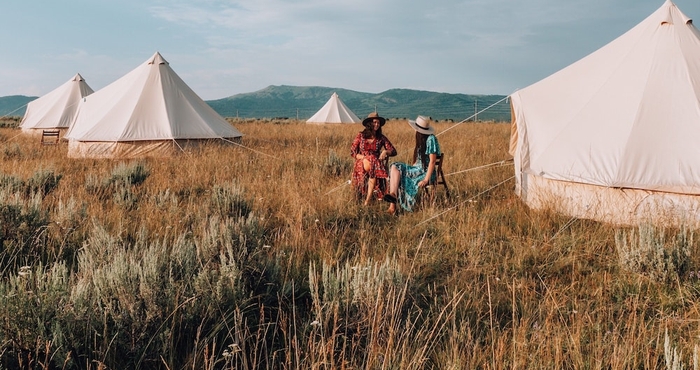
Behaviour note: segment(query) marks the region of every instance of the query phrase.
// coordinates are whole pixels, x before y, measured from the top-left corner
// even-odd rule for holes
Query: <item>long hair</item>
[[[376,138],[375,139],[382,137],[382,132],[381,125],[380,128],[376,131],[376,135],[372,127],[367,127],[362,131],[362,135],[364,139]]]
[[[413,157],[413,163],[416,163],[416,160],[420,157],[422,165],[424,169],[428,167],[429,161],[429,157],[426,153],[427,146],[426,142],[429,135],[423,134],[417,131],[416,132],[416,142]]]

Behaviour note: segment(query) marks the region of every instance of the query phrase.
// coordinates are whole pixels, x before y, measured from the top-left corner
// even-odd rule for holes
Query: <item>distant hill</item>
[[[11,96],[0,97],[0,117],[5,116],[24,116],[26,109],[26,105],[33,100],[37,99],[37,97],[29,97],[21,95],[15,95]]]
[[[307,119],[319,110],[335,91],[341,99],[358,117],[363,118],[376,109],[383,116],[389,118],[414,118],[418,115],[427,115],[439,120],[446,119],[461,121],[497,102],[504,100],[477,116],[478,120],[510,121],[510,106],[504,95],[475,95],[442,93],[404,89],[392,89],[377,94],[360,92],[338,88],[316,87],[270,86],[256,92],[239,94],[222,99],[206,101],[220,114],[226,117],[255,118],[270,118],[281,117]]]
[[[281,117],[307,119],[319,110],[328,100],[333,92],[337,92],[341,99],[358,117],[363,118],[376,109],[383,116],[389,118],[414,118],[418,115],[426,115],[438,120],[449,119],[460,121],[470,117],[495,103],[500,102],[477,116],[478,120],[487,121],[510,121],[510,106],[504,95],[476,95],[441,93],[406,89],[392,89],[377,94],[360,92],[339,88],[317,87],[269,86],[259,91],[234,95],[226,98],[207,101],[212,108],[224,117],[256,118],[277,118]],[[37,98],[18,95],[0,97],[0,116],[23,116],[26,110],[26,104]]]

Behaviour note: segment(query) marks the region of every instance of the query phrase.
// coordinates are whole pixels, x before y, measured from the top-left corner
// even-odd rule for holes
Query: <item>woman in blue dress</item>
[[[415,121],[411,120],[408,121],[409,125],[416,131],[416,143],[413,156],[413,165],[400,162],[392,163],[390,167],[389,182],[389,193],[385,195],[383,199],[391,203],[387,212],[393,215],[396,211],[396,203],[400,204],[403,209],[412,213],[419,189],[427,185],[436,178],[435,167],[437,158],[441,152],[438,141],[434,134],[434,129],[431,125],[431,117],[418,116]]]

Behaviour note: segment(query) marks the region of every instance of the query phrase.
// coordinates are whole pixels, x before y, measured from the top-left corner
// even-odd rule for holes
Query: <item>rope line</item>
[[[5,114],[1,117],[0,118],[9,118],[11,114],[25,107],[29,104],[29,102],[10,112]]]
[[[508,99],[509,99],[510,96],[506,96],[506,97],[496,102],[467,118],[461,121],[450,127],[435,135],[436,136],[438,136],[448,131],[465,122],[477,116],[485,111],[502,102]]]
[[[20,132],[20,133],[12,137],[7,140],[8,142],[11,141],[16,138],[24,134],[24,132]]]
[[[478,197],[498,187],[515,178],[515,176],[511,176],[511,177],[485,190],[466,200],[462,202],[457,205],[447,209],[417,224],[416,226],[419,226],[441,216],[450,211],[455,209],[468,202],[469,202]]]
[[[183,146],[180,146],[176,139],[172,139],[176,146],[184,153],[188,156],[192,158],[193,157],[192,154],[184,150],[185,149],[181,147]]]
[[[6,114],[5,114],[1,117],[0,118],[9,118],[11,114],[25,107],[26,107],[32,102],[39,99],[40,98],[38,98],[26,103],[18,108]],[[63,109],[65,110],[74,106],[77,104],[79,104],[82,99],[86,97],[81,97],[78,101],[74,102],[74,103],[64,107]]]
[[[345,186],[350,184],[351,182],[351,180],[346,180],[348,181],[345,181],[340,185],[332,189],[324,194],[324,196],[325,196]]]
[[[498,167],[508,165],[510,161],[511,163],[514,159],[507,159],[497,162],[496,162],[489,164],[471,168],[464,170],[454,172],[444,175],[447,176],[468,172],[476,170],[481,169],[492,167]]]
[[[252,151],[257,153],[274,159],[279,160],[279,158],[262,152],[256,150],[245,146],[241,144],[227,139],[222,137],[221,140],[225,141],[230,143],[241,147]]]
[[[565,223],[550,239],[550,241],[554,240],[560,233],[572,225],[578,218],[574,217],[573,217]]]

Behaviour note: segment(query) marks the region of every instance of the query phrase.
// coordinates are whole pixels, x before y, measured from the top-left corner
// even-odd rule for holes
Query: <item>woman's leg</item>
[[[387,213],[394,215],[396,211],[396,204],[391,202],[387,210]]]
[[[400,184],[400,173],[397,167],[393,165],[391,167],[390,165],[389,182],[389,193],[394,196],[397,196],[398,189]]]
[[[389,181],[389,192],[394,198],[398,199],[397,195],[400,181],[400,173],[397,167],[393,165],[390,166]],[[388,213],[393,215],[396,211],[396,204],[391,202],[387,211]]]
[[[371,164],[369,160],[367,159],[363,159],[363,167],[366,173],[370,171],[371,169]]]
[[[364,202],[364,205],[368,205],[370,202],[372,198],[376,182],[376,178],[369,178],[367,184],[367,194],[366,198]]]
[[[366,198],[364,202],[364,205],[368,205],[370,202],[373,195],[374,188],[376,183],[376,178],[370,176],[368,179],[367,184],[367,189]],[[369,174],[371,169],[371,164],[369,160],[367,159],[363,159],[363,167],[366,174]]]

